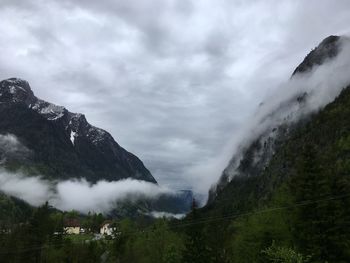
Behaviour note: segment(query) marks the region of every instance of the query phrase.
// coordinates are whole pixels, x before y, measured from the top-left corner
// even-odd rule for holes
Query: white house
[[[106,235],[111,236],[116,231],[116,227],[114,225],[113,227],[112,221],[105,221],[101,226],[100,230],[100,234],[102,235]]]

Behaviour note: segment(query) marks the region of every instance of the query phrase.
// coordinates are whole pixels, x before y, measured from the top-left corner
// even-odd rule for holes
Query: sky
[[[348,34],[350,30],[350,2],[346,0],[307,0],[261,1],[219,0],[215,1],[167,0],[139,1],[99,0],[0,0],[0,79],[18,77],[28,80],[37,97],[67,107],[70,111],[84,113],[90,123],[110,132],[119,144],[139,157],[161,185],[175,189],[191,188],[200,193],[206,192],[212,184],[216,182],[232,155],[232,141],[249,118],[253,116],[259,104],[289,78],[294,69],[310,51],[324,38],[332,34]]]

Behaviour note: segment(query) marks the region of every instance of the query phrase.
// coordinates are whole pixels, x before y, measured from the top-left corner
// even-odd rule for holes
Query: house
[[[107,235],[109,236],[113,235],[116,230],[116,228],[112,221],[108,221],[110,220],[106,221],[101,225],[100,230],[100,234],[103,235]]]
[[[66,234],[79,234],[80,232],[80,223],[78,219],[66,219],[64,222],[64,230]]]

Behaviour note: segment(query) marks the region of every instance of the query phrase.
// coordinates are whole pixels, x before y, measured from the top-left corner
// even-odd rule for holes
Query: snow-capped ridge
[[[71,140],[74,147],[75,144],[75,140],[80,134],[84,134],[94,145],[98,144],[105,140],[113,140],[112,136],[107,132],[88,123],[84,114],[69,112],[66,108],[40,99],[35,96],[28,82],[28,81],[18,78],[10,78],[0,82],[0,102],[13,103],[23,103],[32,110],[38,113],[46,119],[50,121],[60,121],[64,124],[67,134]]]
[[[108,132],[92,125],[87,121],[84,114],[71,112],[66,108],[46,101],[36,97],[27,81],[17,78],[10,78],[0,82],[0,109],[3,114],[3,131],[9,131],[20,138],[27,145],[35,157],[26,159],[28,163],[48,168],[41,171],[45,176],[52,178],[84,178],[91,183],[95,183],[100,180],[113,181],[130,178],[147,181],[158,184],[152,175],[139,158],[121,147]]]

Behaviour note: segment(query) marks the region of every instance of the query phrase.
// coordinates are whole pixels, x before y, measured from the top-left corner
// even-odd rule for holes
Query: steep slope
[[[20,167],[34,173],[39,173],[50,179],[84,178],[88,181],[93,183],[102,179],[110,181],[131,178],[156,183],[155,179],[143,164],[140,159],[120,146],[108,132],[89,124],[83,114],[71,113],[66,108],[49,103],[35,97],[27,81],[11,78],[0,82],[0,133],[4,136],[8,134],[6,139],[8,143],[1,144],[0,155],[2,159],[1,164],[9,169],[16,169]],[[14,154],[8,147],[14,145],[22,145],[21,154]]]
[[[228,165],[224,170],[218,184],[210,190],[208,204],[211,204],[214,200],[220,196],[221,192],[228,184],[235,185],[240,188],[242,187],[240,182],[251,181],[255,181],[254,177],[261,175],[268,166],[270,161],[277,151],[296,130],[302,128],[305,124],[309,122],[310,114],[304,110],[308,107],[310,94],[304,90],[300,90],[293,94],[285,100],[280,103],[259,118],[252,128],[258,131],[247,141],[241,143],[239,151],[235,153]],[[312,69],[336,57],[341,49],[341,41],[345,41],[341,37],[335,36],[330,36],[325,39],[313,50],[308,54],[300,65],[295,70],[292,75],[292,78],[296,77],[300,78],[305,74],[312,74]],[[265,106],[263,103],[261,107]],[[240,191],[246,191],[242,189]]]
[[[350,81],[348,77],[338,82],[327,82],[331,75],[341,78],[350,71],[349,63],[340,74],[331,67],[326,67],[321,72],[324,78],[319,79],[332,91],[337,91],[338,95],[325,105],[312,111],[304,111],[310,103],[316,101],[311,98],[315,95],[308,92],[302,97],[294,97],[279,104],[280,106],[291,105],[298,106],[292,111],[287,111],[287,117],[269,124],[274,124],[264,129],[259,129],[259,132],[226,169],[218,187],[211,194],[211,198],[205,207],[194,211],[187,218],[190,231],[193,226],[192,220],[198,221],[198,227],[202,242],[217,262],[350,262],[350,197],[349,192],[350,182]],[[304,59],[297,73],[293,73],[293,77],[305,81],[319,70],[318,66],[327,64],[341,56],[350,63],[350,56],[342,50],[339,37],[330,37],[324,41]],[[270,112],[268,116],[278,116],[277,112]],[[269,136],[273,132],[277,132],[276,136]],[[318,54],[325,54],[322,60]],[[337,86],[332,84],[342,84]]]
[[[350,121],[350,86],[343,90],[336,100],[325,107],[321,112],[309,116],[308,120],[298,124],[284,141],[276,148],[274,153],[265,168],[258,174],[254,176],[236,176],[224,187],[220,191],[214,200],[203,209],[206,210],[221,210],[224,214],[227,213],[245,211],[256,208],[270,200],[280,186],[287,182],[297,174],[297,169],[302,161],[302,154],[307,146],[311,145],[316,153],[315,159],[320,160],[320,164],[328,170],[339,171],[338,165],[349,165]],[[350,167],[344,168],[345,170],[349,171]],[[345,172],[344,176],[349,176]]]
[[[215,247],[220,255],[224,254],[228,256],[232,262],[269,262],[262,252],[273,244],[278,247],[289,248],[311,257],[311,262],[350,262],[350,197],[349,193],[350,179],[350,85],[331,103],[322,110],[309,117],[309,121],[295,129],[285,141],[280,145],[264,170],[258,176],[235,177],[224,187],[213,201],[205,207],[197,211],[197,219],[207,223],[201,224],[203,237],[216,232],[216,244],[208,242],[207,246]]]

